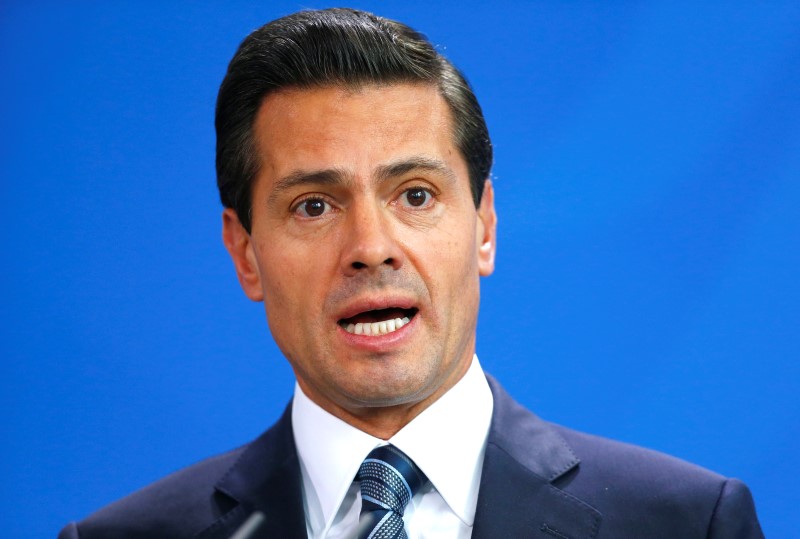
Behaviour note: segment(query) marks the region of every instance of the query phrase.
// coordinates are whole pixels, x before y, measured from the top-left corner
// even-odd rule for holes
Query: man
[[[653,452],[575,432],[543,421],[513,402],[497,383],[485,376],[474,353],[480,277],[493,273],[496,220],[489,172],[493,153],[480,107],[462,75],[419,34],[404,25],[357,11],[339,9],[294,14],[257,29],[242,43],[221,86],[216,114],[218,183],[223,204],[223,238],[246,296],[264,304],[271,332],[298,379],[294,399],[278,422],[252,444],[182,470],[64,529],[60,537],[230,537],[253,514],[264,515],[257,537],[454,537],[633,538],[762,538],[749,492],[742,483]]]

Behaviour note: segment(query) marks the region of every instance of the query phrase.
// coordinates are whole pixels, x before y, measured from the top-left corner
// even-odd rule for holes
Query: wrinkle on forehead
[[[428,124],[426,131],[435,130],[435,126],[445,126],[445,132],[452,136],[452,122],[450,108],[435,85],[412,83],[397,83],[384,85],[368,84],[354,90],[339,86],[303,88],[288,87],[266,95],[254,120],[253,131],[256,148],[272,142],[264,139],[279,137],[283,139],[287,137],[300,141],[305,136],[310,136],[316,142],[330,138],[334,143],[339,134],[335,131],[325,133],[326,126],[331,122],[335,123],[344,119],[352,126],[363,130],[371,139],[398,136],[398,130],[416,129],[417,131],[404,134],[401,138],[412,138],[413,133],[419,134],[419,124],[415,124],[412,118],[419,118]],[[367,101],[370,105],[363,108],[351,107],[352,99]],[[388,118],[379,112],[386,110],[392,111],[394,118]],[[409,100],[409,90],[413,91],[414,97]]]

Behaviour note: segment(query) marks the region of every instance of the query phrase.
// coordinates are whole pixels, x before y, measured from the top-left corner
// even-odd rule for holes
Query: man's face
[[[495,220],[492,188],[489,181],[478,211],[471,195],[466,164],[453,142],[450,110],[433,85],[397,84],[358,88],[284,89],[265,98],[254,123],[255,142],[261,167],[253,188],[251,234],[245,232],[231,209],[224,213],[224,240],[234,259],[242,286],[251,299],[264,301],[268,322],[275,341],[292,366],[302,390],[318,405],[347,421],[389,407],[416,408],[416,414],[455,384],[468,369],[473,354],[479,298],[479,276],[492,273],[495,243]]]

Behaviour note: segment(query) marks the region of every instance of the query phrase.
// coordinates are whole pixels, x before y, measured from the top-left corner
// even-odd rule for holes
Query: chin
[[[424,400],[429,397],[431,393],[430,389],[432,382],[428,378],[387,376],[374,376],[368,384],[357,384],[357,387],[352,387],[345,393],[349,395],[351,400],[364,407],[387,407],[413,404]]]

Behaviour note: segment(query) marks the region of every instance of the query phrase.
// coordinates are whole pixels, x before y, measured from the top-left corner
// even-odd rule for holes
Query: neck
[[[367,407],[352,409],[326,410],[352,426],[370,435],[383,440],[388,440],[409,423],[436,400],[439,395],[433,398],[411,404],[380,407]]]

